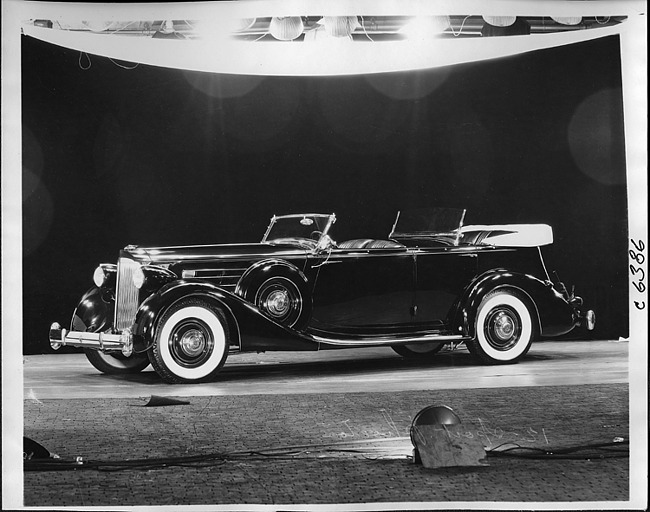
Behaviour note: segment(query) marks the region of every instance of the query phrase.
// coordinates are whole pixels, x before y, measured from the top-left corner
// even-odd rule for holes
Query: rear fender
[[[147,350],[154,340],[159,320],[166,310],[178,301],[191,297],[198,297],[208,301],[223,311],[229,323],[232,338],[229,343],[243,351],[264,350],[318,350],[318,343],[273,321],[254,306],[238,296],[208,283],[180,280],[166,285],[143,302],[136,316],[134,331],[134,347],[136,352]]]
[[[503,269],[496,269],[485,273],[478,277],[465,291],[451,315],[451,325],[455,332],[460,332],[472,338],[476,336],[476,319],[479,306],[487,294],[498,289],[511,290],[522,296],[529,304],[533,318],[538,328],[537,332],[542,332],[542,324],[538,307],[538,300],[545,295],[549,294],[553,288],[533,276],[513,272]]]

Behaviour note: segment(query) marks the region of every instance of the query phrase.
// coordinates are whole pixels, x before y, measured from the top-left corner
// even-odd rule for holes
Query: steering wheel
[[[323,232],[319,230],[315,230],[310,233],[310,238],[314,239],[315,240],[319,240],[320,238],[323,234]]]

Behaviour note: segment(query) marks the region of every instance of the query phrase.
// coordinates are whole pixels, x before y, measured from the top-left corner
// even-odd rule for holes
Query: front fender
[[[74,311],[71,322],[71,331],[96,332],[105,331],[111,328],[113,319],[114,303],[113,295],[111,290],[96,287],[92,287],[83,295]]]
[[[149,348],[155,338],[158,321],[163,313],[177,301],[191,297],[200,297],[210,302],[224,312],[230,324],[232,339],[228,342],[243,351],[264,350],[318,350],[318,344],[309,338],[293,330],[280,325],[242,298],[207,282],[179,280],[167,284],[150,296],[142,303],[136,316],[134,331],[134,348],[137,353]]]
[[[297,283],[306,286],[308,281],[303,272],[296,266],[284,260],[278,259],[268,259],[257,262],[249,267],[244,273],[237,284],[235,294],[245,298],[249,297],[250,293],[255,291],[260,282],[274,275],[284,275],[288,277],[296,277]]]
[[[568,332],[576,326],[577,319],[573,309],[562,296],[555,290],[550,282],[543,281],[531,275],[513,272],[503,269],[496,269],[485,273],[478,278],[470,285],[461,298],[455,311],[452,315],[452,326],[457,330],[461,330],[467,335],[473,338],[476,334],[476,318],[479,306],[487,294],[498,289],[509,289],[519,293],[529,302],[533,319],[537,321],[538,331],[542,336],[558,336]]]

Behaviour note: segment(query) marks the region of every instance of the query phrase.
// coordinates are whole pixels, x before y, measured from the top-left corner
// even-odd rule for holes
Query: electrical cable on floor
[[[346,448],[341,450],[330,446],[311,450],[295,450],[302,447],[290,447],[271,449],[160,458],[107,461],[86,461],[79,457],[72,460],[59,458],[39,459],[28,459],[24,461],[24,471],[47,471],[92,470],[108,472],[131,470],[150,470],[171,467],[192,467],[197,468],[217,466],[236,461],[256,459],[280,459],[293,460],[300,455],[318,453],[356,453],[365,454],[367,450]],[[588,444],[556,448],[546,448],[526,447],[514,444],[498,446],[486,452],[489,457],[507,457],[524,459],[571,460],[593,460],[629,457],[629,441],[625,440],[612,442]],[[336,458],[335,455],[322,455],[317,459]],[[379,461],[384,459],[363,457],[368,460]]]
[[[508,448],[503,448],[497,447],[486,452],[488,456],[503,457],[512,457],[530,459],[555,459],[584,460],[629,457],[629,441],[623,440],[604,443],[597,443],[551,449],[549,448],[525,447],[515,444]]]

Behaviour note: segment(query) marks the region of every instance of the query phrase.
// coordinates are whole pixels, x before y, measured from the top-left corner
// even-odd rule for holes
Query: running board
[[[330,345],[352,345],[356,346],[373,345],[400,345],[418,342],[458,342],[467,341],[472,338],[460,335],[449,335],[435,334],[437,335],[411,336],[405,337],[397,336],[385,337],[387,336],[376,337],[360,340],[342,340],[334,338],[330,338],[319,336],[312,336],[315,341]]]

